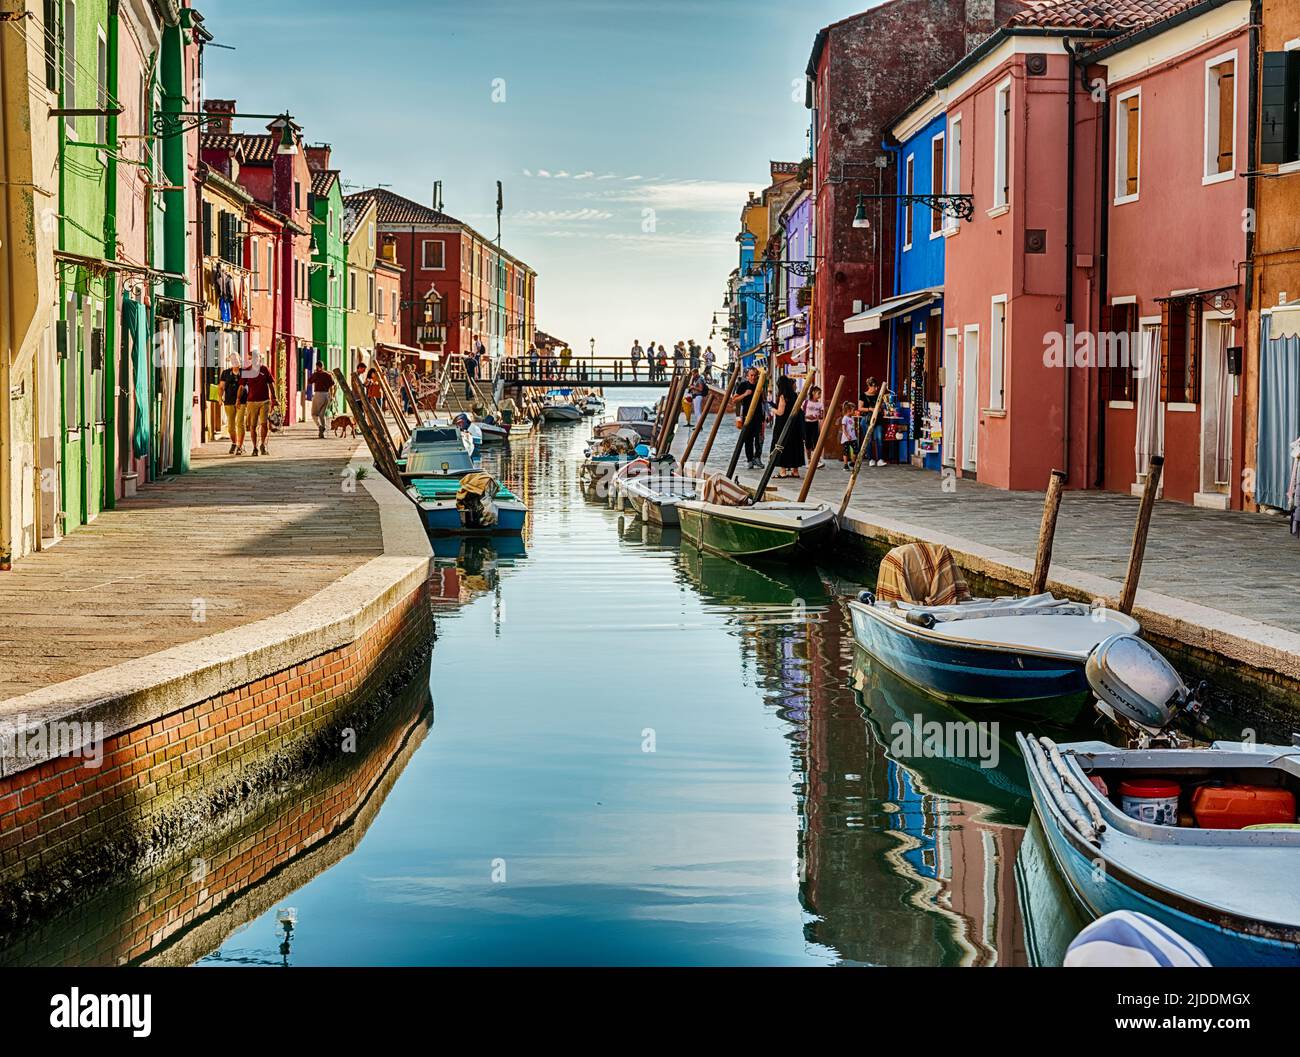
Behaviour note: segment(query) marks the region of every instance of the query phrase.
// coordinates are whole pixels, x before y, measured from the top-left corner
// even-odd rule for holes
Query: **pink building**
[[[1208,0],[1090,51],[1089,79],[1104,78],[1107,96],[1101,112],[1108,119],[1106,155],[1098,169],[1106,215],[1099,245],[1098,297],[1103,298],[1101,386],[1100,478],[1109,491],[1140,491],[1152,454],[1164,454],[1163,493],[1166,498],[1218,508],[1241,508],[1246,388],[1239,384],[1245,317],[1240,268],[1246,258],[1247,156],[1250,0]]]
[[[1068,366],[1076,334],[1098,330],[1095,288],[1098,278],[1097,161],[1100,105],[1084,80],[1079,51],[1090,42],[1108,40],[1184,4],[1182,0],[1064,0],[1022,11],[938,80],[933,88],[947,116],[946,150],[947,192],[973,195],[974,218],[945,228],[943,450],[956,472],[1007,489],[1042,489],[1053,467],[1067,470],[1071,487],[1090,487],[1098,481],[1099,421],[1096,368],[1085,363]]]

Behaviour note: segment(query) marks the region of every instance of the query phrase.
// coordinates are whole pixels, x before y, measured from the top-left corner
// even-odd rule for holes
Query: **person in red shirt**
[[[261,455],[269,455],[266,443],[269,428],[269,412],[274,383],[274,379],[268,368],[259,359],[254,359],[253,364],[241,371],[241,379],[247,388],[248,398],[246,413],[246,425],[253,442],[253,455],[259,455],[259,442]]]
[[[328,407],[330,403],[334,386],[333,377],[320,362],[307,380],[312,392],[312,415],[318,426],[318,436],[323,439],[329,423]]]

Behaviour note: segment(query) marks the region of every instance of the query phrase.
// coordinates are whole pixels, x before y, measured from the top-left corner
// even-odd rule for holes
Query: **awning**
[[[1269,339],[1284,339],[1290,337],[1300,337],[1300,300],[1286,304],[1274,307],[1265,311],[1270,316]]]
[[[942,293],[942,288],[933,288],[902,295],[889,299],[870,309],[847,318],[844,323],[844,333],[856,333],[878,330],[882,321],[924,306],[938,299]]]
[[[437,358],[437,354],[432,351],[417,348],[395,343],[376,342],[376,348],[399,353],[408,356],[416,357],[422,360],[433,361]]]

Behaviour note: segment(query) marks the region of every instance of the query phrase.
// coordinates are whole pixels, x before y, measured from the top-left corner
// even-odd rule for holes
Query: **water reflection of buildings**
[[[174,862],[162,864],[147,873],[108,888],[64,914],[22,933],[0,952],[0,965],[188,965],[217,948],[234,930],[280,904],[291,893],[348,855],[362,839],[390,790],[431,728],[428,661],[373,723],[356,733],[355,751],[344,750],[310,773],[286,777],[275,792],[249,804],[226,831]],[[278,956],[267,963],[282,964]]]
[[[884,672],[873,673],[858,661],[859,694],[850,680],[856,655],[845,614],[814,571],[760,570],[682,548],[682,570],[706,597],[730,607],[746,668],[751,665],[765,698],[789,723],[800,816],[801,902],[809,915],[804,938],[854,964],[1024,964],[1026,960],[1013,866],[1030,803],[1018,760],[1004,758],[1000,769],[983,769],[974,761],[896,760],[888,753],[890,726],[919,714],[946,720],[958,718]]]

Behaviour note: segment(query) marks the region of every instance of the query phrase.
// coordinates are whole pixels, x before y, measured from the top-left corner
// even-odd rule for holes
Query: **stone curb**
[[[283,613],[33,691],[0,702],[0,776],[12,775],[58,755],[52,751],[16,753],[18,731],[57,722],[93,725],[89,729],[105,740],[197,703],[287,669],[316,656],[354,642],[426,581],[432,561],[432,549],[414,505],[393,485],[375,471],[362,445],[353,453],[351,468],[367,468],[367,475],[359,482],[379,508],[384,552]]]

